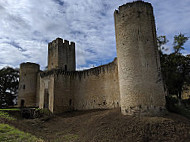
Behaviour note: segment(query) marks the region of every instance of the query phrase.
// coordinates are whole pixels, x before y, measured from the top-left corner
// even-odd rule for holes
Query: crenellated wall
[[[53,41],[48,44],[48,70],[55,69],[61,69],[67,71],[75,71],[76,66],[75,55],[75,44],[74,42],[70,42],[66,40],[65,39],[63,43],[63,39],[59,38],[57,38],[57,39]]]
[[[49,93],[53,88],[53,98],[54,102],[49,105],[51,109],[55,113],[60,113],[65,111],[76,110],[99,109],[107,109],[119,107],[120,103],[119,91],[118,78],[117,60],[115,59],[112,63],[87,70],[82,71],[70,72],[66,72],[62,70],[57,70],[41,73],[40,84],[40,88],[41,92],[40,93],[41,97],[40,102],[40,108],[43,108],[44,104],[44,100],[43,95],[47,88]]]

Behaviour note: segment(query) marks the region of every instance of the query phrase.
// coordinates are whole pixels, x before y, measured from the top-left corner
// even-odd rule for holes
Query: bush
[[[168,111],[182,115],[190,119],[190,111],[187,106],[187,104],[186,104],[182,101],[180,101],[176,98],[172,97],[168,97],[167,95],[166,100],[166,107]]]

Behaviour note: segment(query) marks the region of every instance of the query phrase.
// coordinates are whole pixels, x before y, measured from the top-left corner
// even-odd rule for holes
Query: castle
[[[22,63],[20,66],[20,77],[18,101],[18,105],[22,107],[32,107],[47,108],[54,113],[60,113],[68,111],[76,110],[105,109],[120,108],[123,115],[144,114],[161,114],[165,109],[165,92],[163,82],[161,75],[160,62],[157,46],[155,22],[153,13],[153,9],[150,3],[140,1],[136,1],[120,6],[119,9],[114,12],[117,56],[112,63],[82,71],[76,71],[75,48],[75,43],[59,38],[48,44],[48,71],[40,71],[38,64],[32,63]]]

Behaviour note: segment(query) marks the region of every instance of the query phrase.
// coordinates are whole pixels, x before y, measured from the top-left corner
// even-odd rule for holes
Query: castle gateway
[[[19,106],[32,107],[47,108],[54,113],[60,113],[73,110],[105,109],[109,109],[121,107],[121,111],[123,115],[144,114],[161,114],[165,109],[165,95],[162,77],[161,76],[160,61],[158,53],[156,38],[155,22],[153,13],[153,9],[150,3],[139,1],[128,3],[119,7],[119,9],[114,12],[115,22],[116,45],[117,51],[117,58],[111,63],[83,71],[76,71],[75,52],[75,43],[58,38],[50,43],[48,45],[48,70],[43,72],[39,70],[39,65],[32,63],[22,63],[20,67],[20,77],[18,103]]]

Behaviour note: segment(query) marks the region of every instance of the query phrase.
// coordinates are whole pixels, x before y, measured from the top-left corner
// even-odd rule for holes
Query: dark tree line
[[[185,43],[188,39],[185,35],[180,33],[179,35],[175,35],[174,37],[173,48],[173,52],[169,54],[165,54],[161,51],[165,50],[163,46],[163,45],[167,43],[168,41],[165,36],[162,36],[158,37],[158,45],[160,53],[161,66],[164,82],[168,90],[168,94],[171,95],[176,95],[178,99],[181,99],[181,95],[184,87],[184,85],[189,85],[190,83],[190,56],[181,54],[181,50],[184,50],[184,47],[183,47]]]
[[[14,105],[16,103],[14,102],[17,96],[18,91],[19,79],[19,71],[16,69],[14,69],[10,67],[5,67],[0,70],[0,108],[6,108]]]

